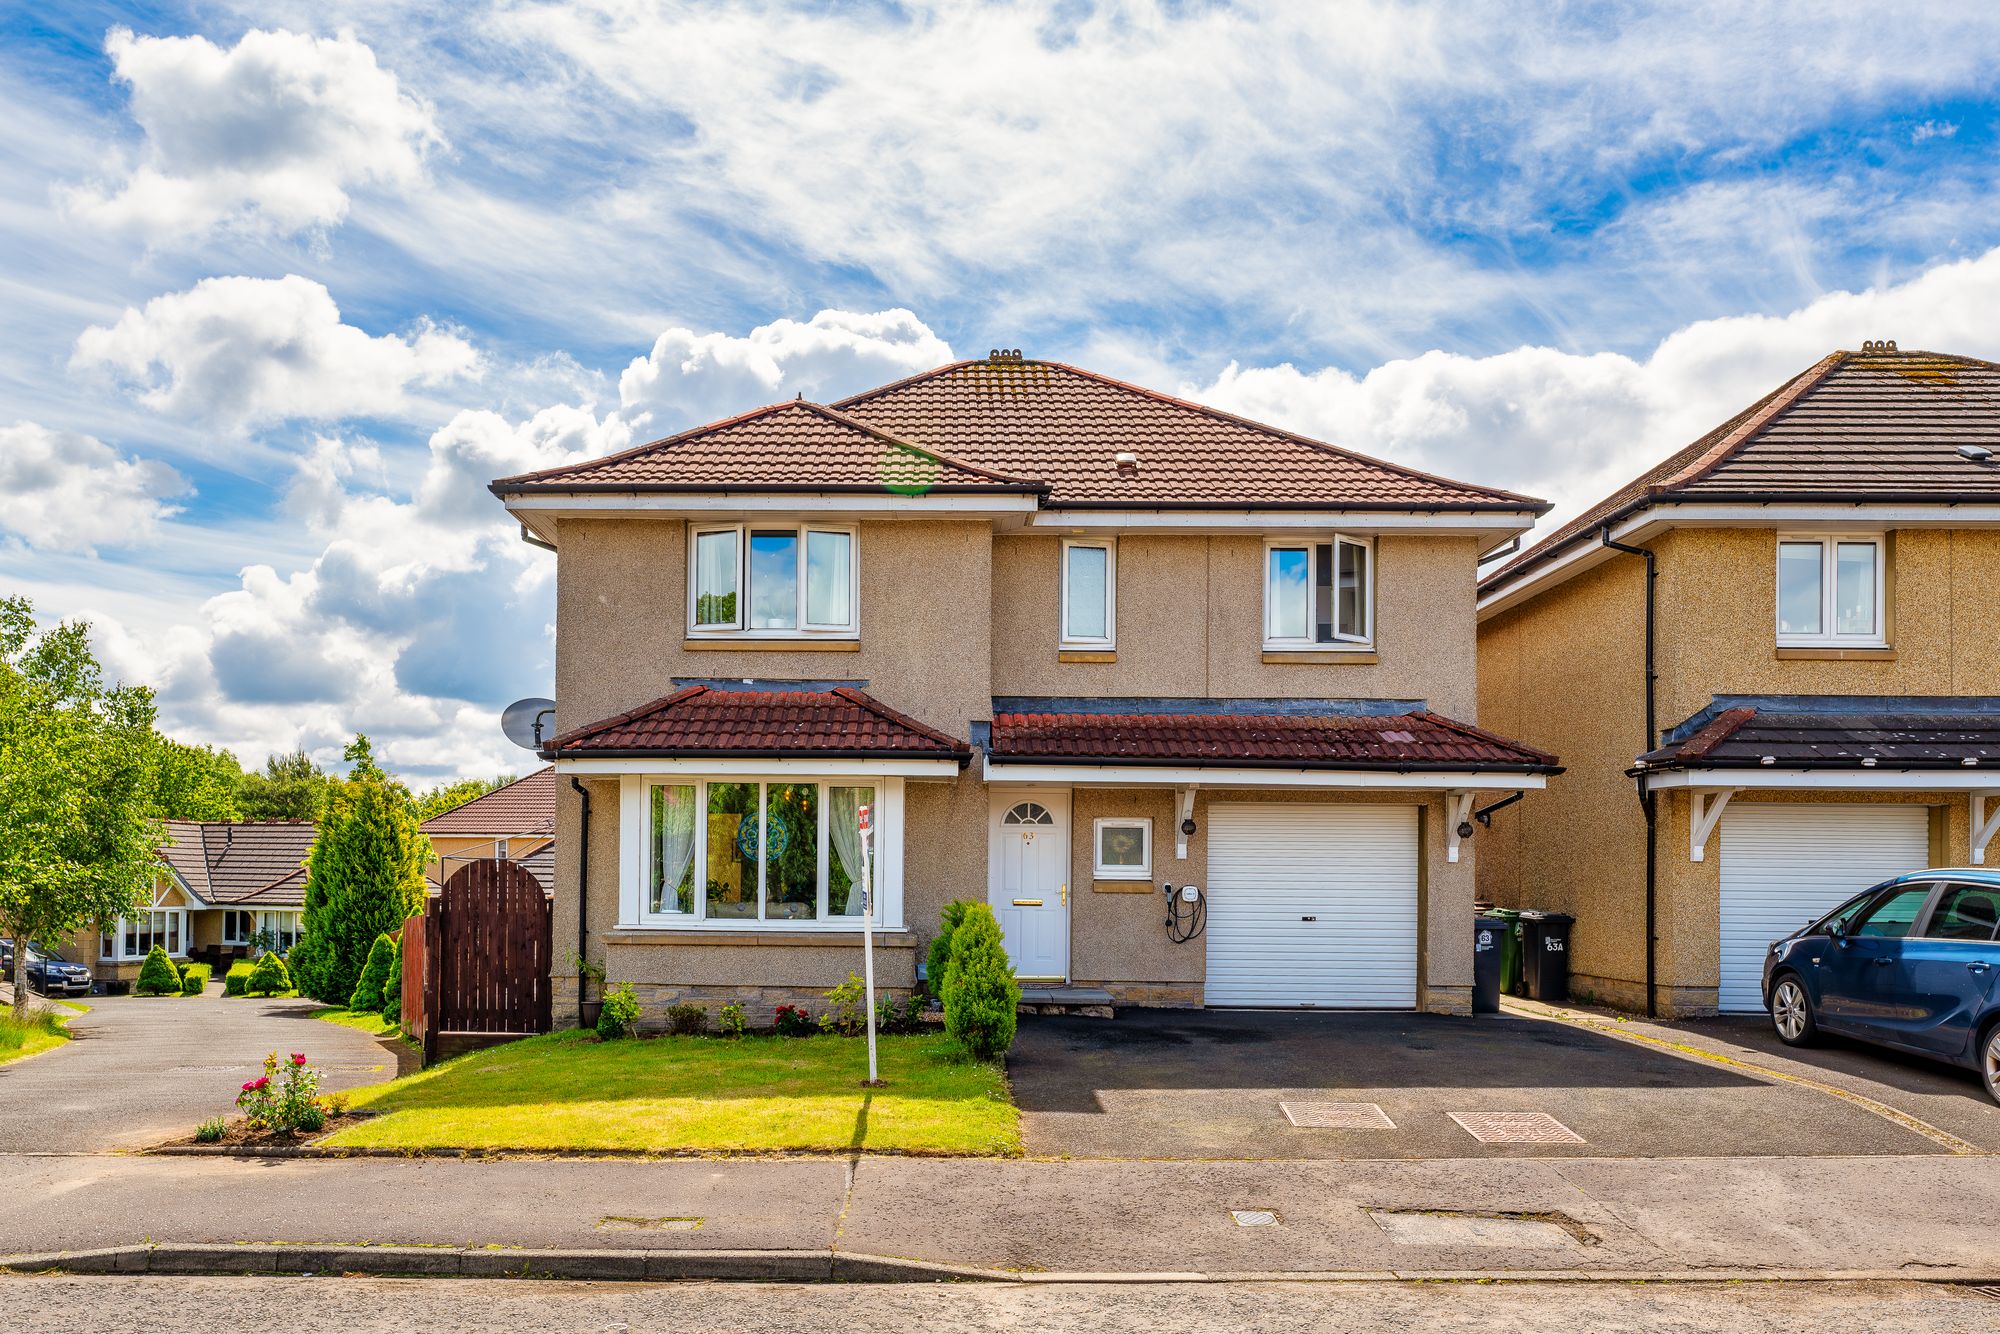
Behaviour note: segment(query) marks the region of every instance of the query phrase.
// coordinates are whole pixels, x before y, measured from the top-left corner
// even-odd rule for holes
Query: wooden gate
[[[488,860],[467,863],[450,877],[419,920],[413,919],[404,929],[405,1028],[421,1037],[426,1063],[482,1045],[551,1030],[552,903],[533,875],[514,862]],[[417,1001],[414,1027],[409,1007]]]

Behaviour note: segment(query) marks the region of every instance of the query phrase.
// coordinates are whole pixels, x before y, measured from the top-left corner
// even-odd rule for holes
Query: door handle
[[[1059,899],[1060,905],[1066,907],[1067,899],[1067,885],[1064,881],[1059,887]]]
[[[1989,969],[1991,965],[1981,962],[1970,962],[1967,966],[1969,970],[1974,973],[1986,973]]]
[[[1012,900],[1013,906],[1043,906],[1043,899],[1031,899],[1017,898]]]
[[[1896,961],[1888,957],[1879,957],[1873,960],[1874,966],[1883,967],[1891,966]]]

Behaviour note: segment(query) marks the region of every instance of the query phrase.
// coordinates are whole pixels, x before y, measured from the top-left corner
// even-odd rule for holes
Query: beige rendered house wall
[[[551,841],[547,836],[525,836],[518,834],[488,834],[484,835],[430,835],[434,855],[425,868],[426,877],[434,885],[440,884],[449,870],[455,870],[468,857],[492,857],[496,839],[508,838],[510,859],[517,860],[541,848]]]

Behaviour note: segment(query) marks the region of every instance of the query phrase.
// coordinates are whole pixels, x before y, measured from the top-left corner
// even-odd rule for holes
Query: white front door
[[[1041,980],[1066,980],[1068,975],[1068,933],[1069,795],[1065,790],[1033,793],[995,793],[992,807],[989,864],[989,903],[1001,926],[1007,952],[1019,978]]]

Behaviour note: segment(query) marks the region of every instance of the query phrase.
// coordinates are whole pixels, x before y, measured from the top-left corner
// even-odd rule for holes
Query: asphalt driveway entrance
[[[1545,1020],[1509,1015],[1462,1018],[1416,1014],[1120,1010],[1116,1020],[1024,1016],[1008,1067],[1032,1155],[1129,1158],[1287,1158],[1644,1157],[1923,1154],[1943,1151],[1923,1135],[1832,1096]]]
[[[0,1065],[0,1152],[76,1152],[145,1146],[188,1133],[209,1117],[234,1113],[234,1099],[242,1083],[259,1072],[266,1052],[303,1052],[322,1073],[328,1091],[388,1080],[397,1072],[395,1053],[360,1031],[310,1018],[320,1004],[306,999],[223,998],[214,986],[202,997],[83,997],[92,1010],[69,1021],[73,1041],[53,1051]]]

